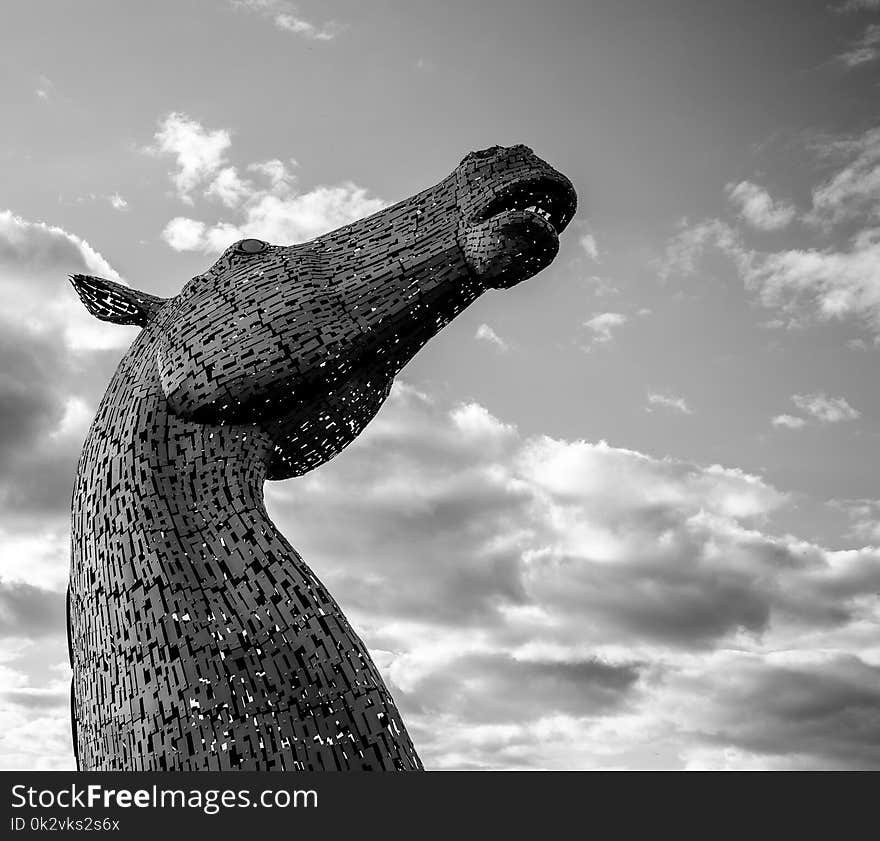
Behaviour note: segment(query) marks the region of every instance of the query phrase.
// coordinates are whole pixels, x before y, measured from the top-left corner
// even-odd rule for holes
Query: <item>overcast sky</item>
[[[676,0],[372,1],[32,2],[8,4],[0,37],[0,294],[0,768],[72,768],[63,597],[69,561],[69,498],[77,457],[94,409],[135,330],[90,320],[65,280],[77,270],[121,280],[152,294],[172,295],[229,243],[247,234],[282,244],[303,241],[440,181],[473,148],[524,143],[572,179],[580,206],[551,268],[513,290],[486,294],[410,362],[381,413],[347,452],[306,477],[266,486],[269,512],[340,602],[385,675],[427,768],[880,768],[880,491],[878,481],[880,314],[880,0]]]

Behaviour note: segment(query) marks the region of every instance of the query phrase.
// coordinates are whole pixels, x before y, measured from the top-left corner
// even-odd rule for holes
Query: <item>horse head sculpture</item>
[[[248,238],[230,246],[206,272],[190,280],[178,295],[164,300],[100,278],[76,275],[70,279],[87,309],[102,320],[143,327],[111,380],[83,447],[73,494],[71,579],[68,594],[68,626],[73,679],[71,703],[77,764],[82,769],[186,770],[415,769],[422,766],[388,691],[364,646],[324,587],[270,520],[263,504],[263,481],[298,476],[329,460],[355,439],[386,399],[396,374],[431,337],[487,289],[508,288],[546,268],[558,252],[558,236],[573,217],[577,201],[571,182],[522,145],[470,153],[442,182],[382,211],[304,244],[283,247]]]

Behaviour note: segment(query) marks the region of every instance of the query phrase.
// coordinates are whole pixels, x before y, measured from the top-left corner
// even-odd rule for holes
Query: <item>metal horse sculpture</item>
[[[440,183],[402,202],[305,244],[283,247],[248,238],[228,248],[210,269],[189,281],[178,295],[164,300],[106,280],[77,274],[70,279],[87,309],[99,319],[143,328],[116,370],[83,446],[73,494],[68,626],[73,679],[71,705],[78,768],[89,770],[226,770],[421,769],[421,762],[378,670],[333,598],[270,520],[263,503],[263,482],[301,475],[336,455],[359,434],[384,402],[396,374],[429,339],[488,288],[508,288],[546,268],[558,251],[558,236],[575,213],[576,197],[571,183],[523,145],[472,152]]]

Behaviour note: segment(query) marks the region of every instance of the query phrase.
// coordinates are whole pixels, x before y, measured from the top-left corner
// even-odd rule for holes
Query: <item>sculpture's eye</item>
[[[248,254],[257,254],[265,251],[268,246],[267,243],[257,239],[249,238],[237,242],[236,250],[241,253]]]

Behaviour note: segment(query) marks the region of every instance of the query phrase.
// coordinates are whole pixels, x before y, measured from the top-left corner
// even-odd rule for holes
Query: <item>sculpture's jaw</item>
[[[491,196],[486,204],[474,213],[471,222],[476,223],[486,221],[510,211],[520,211],[530,216],[536,216],[547,222],[550,229],[555,237],[563,231],[572,217],[576,206],[576,197],[574,189],[568,179],[546,166],[547,172],[530,176],[526,175],[504,182],[501,188]]]
[[[511,175],[480,196],[463,224],[460,234],[462,247],[471,270],[487,288],[507,288],[533,276],[548,265],[558,253],[559,235],[569,223],[576,209],[576,194],[570,181],[539,159],[530,154],[535,166],[518,166]]]

